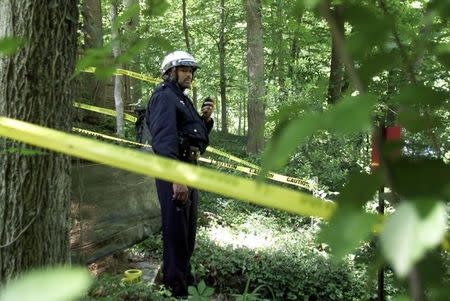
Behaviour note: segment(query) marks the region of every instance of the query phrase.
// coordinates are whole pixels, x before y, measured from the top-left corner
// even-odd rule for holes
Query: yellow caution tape
[[[301,215],[321,217],[327,219],[331,216],[336,207],[334,203],[324,201],[309,194],[233,175],[221,173],[210,169],[185,163],[144,152],[106,143],[83,137],[4,117],[0,117],[0,135],[5,137],[99,163],[172,182],[178,183],[219,194],[228,197],[247,201],[262,206],[281,210]]]
[[[101,137],[102,138],[119,142],[130,144],[143,147],[151,147],[150,145],[144,144],[139,143],[111,136],[87,130],[74,127],[74,128],[71,129],[76,132],[93,136]]]
[[[259,169],[259,166],[229,154],[216,148],[214,148],[210,146],[208,146],[206,150],[208,152],[216,154],[230,159],[238,163],[240,163],[247,166],[252,168]]]
[[[293,177],[290,177],[276,173],[270,172],[266,174],[266,178],[300,187],[307,189],[311,191],[315,191],[319,189],[318,185],[310,180],[306,180]],[[262,169],[256,165],[234,156],[227,153],[218,149],[208,146],[206,151],[225,157],[231,160],[245,165],[251,167],[249,168],[239,166],[239,169],[230,167],[231,166],[235,166],[231,164],[227,167],[225,162],[223,167],[233,169],[239,170],[245,172],[249,174],[258,174]],[[102,108],[91,105],[75,102],[74,106],[79,108],[96,112],[104,114],[111,116],[116,116],[116,112],[114,110]],[[124,119],[131,122],[136,122],[136,117],[128,114],[124,113]]]
[[[161,79],[154,78],[149,76],[140,74],[135,72],[123,69],[116,69],[116,71],[112,74],[117,75],[125,75],[138,79],[145,81],[150,83],[157,84],[161,82]],[[95,67],[91,67],[84,70],[82,71],[90,73],[95,73]]]
[[[74,102],[75,107],[91,111],[115,117],[117,115],[115,110],[103,108],[95,106],[82,103]],[[131,122],[136,122],[137,118],[129,114],[125,113],[124,114],[124,119]]]
[[[201,162],[214,165],[225,168],[242,172],[253,176],[258,174],[258,171],[255,169],[247,167],[223,162],[208,158],[201,157],[199,160]],[[80,133],[103,138],[109,140],[115,141],[128,144],[144,147],[151,148],[151,145],[147,144],[144,144],[115,137],[83,129],[77,128],[73,128],[73,131]],[[301,182],[292,180],[293,178],[281,175],[275,175],[270,173],[266,175],[267,180],[268,179],[300,187],[307,189],[311,191],[315,191],[316,187],[311,185],[305,184],[304,185],[305,181],[301,180]]]
[[[312,181],[308,180],[301,179],[293,177],[289,177],[284,175],[272,172],[269,172],[266,176],[266,178],[272,179],[276,181],[282,182],[294,185],[308,189],[312,191],[318,189],[318,185]],[[207,151],[227,158],[233,161],[243,164],[252,168],[252,169],[248,170],[253,174],[257,174],[261,171],[260,167],[254,164],[234,156],[215,148],[208,146]]]

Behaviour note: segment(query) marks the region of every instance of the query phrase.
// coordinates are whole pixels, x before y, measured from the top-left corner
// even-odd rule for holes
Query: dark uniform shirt
[[[150,99],[146,113],[146,121],[152,137],[152,147],[156,154],[176,159],[180,159],[180,150],[181,144],[198,147],[202,154],[210,142],[208,136],[213,126],[213,122],[212,118],[208,123],[204,121],[194,107],[191,101],[174,82],[164,82],[156,87]]]

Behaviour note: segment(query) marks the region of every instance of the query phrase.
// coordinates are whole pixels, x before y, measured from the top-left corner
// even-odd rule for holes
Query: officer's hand
[[[211,119],[212,114],[214,111],[214,102],[212,101],[205,101],[202,106],[201,110],[202,114],[202,118],[206,121],[210,121]]]
[[[172,198],[177,201],[179,201],[181,204],[185,204],[188,199],[189,195],[189,193],[188,189],[186,185],[178,184],[173,183],[173,194]]]

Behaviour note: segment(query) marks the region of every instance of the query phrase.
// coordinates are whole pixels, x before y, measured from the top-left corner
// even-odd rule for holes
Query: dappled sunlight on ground
[[[226,228],[221,226],[217,226],[209,229],[208,234],[209,239],[213,241],[220,246],[231,246],[234,248],[238,248],[245,247],[251,249],[263,249],[270,248],[274,247],[276,241],[274,236],[269,232],[264,232],[258,231],[258,233],[232,232],[230,228]]]

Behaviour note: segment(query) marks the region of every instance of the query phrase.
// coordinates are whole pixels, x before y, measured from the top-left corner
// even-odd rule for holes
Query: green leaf
[[[436,47],[435,52],[439,61],[446,67],[449,69],[450,69],[450,44],[441,44]]]
[[[367,94],[361,95],[355,97],[349,96],[344,97],[339,103],[323,114],[322,118],[327,125],[328,129],[333,130],[340,134],[348,134],[363,131],[368,131],[371,127],[371,116],[376,99],[374,96]]]
[[[319,234],[319,240],[328,244],[332,251],[333,257],[336,261],[348,254],[361,244],[360,243],[369,237],[371,231],[377,220],[375,215],[359,211],[343,208],[338,208],[337,212],[331,219],[328,225],[322,228],[321,232]]]
[[[156,45],[162,49],[162,50],[169,51],[174,49],[171,44],[171,42],[167,39],[163,37],[159,36],[155,37],[152,37],[149,42],[150,42],[151,45]]]
[[[376,101],[375,97],[368,95],[363,95],[354,97],[349,96],[342,99],[337,105],[333,106],[330,110],[318,115],[313,113],[286,122],[277,130],[272,138],[269,142],[263,155],[263,170],[265,171],[280,168],[286,164],[290,156],[300,144],[306,141],[307,138],[318,130],[327,128],[342,134],[352,133],[370,129],[371,125],[371,115],[373,106]]]
[[[403,110],[398,113],[398,120],[399,124],[403,126],[407,130],[411,132],[416,133],[432,129],[438,127],[440,124],[440,120],[429,115],[424,115],[419,112],[415,111],[407,110]]]
[[[144,15],[148,17],[153,16],[162,16],[170,6],[169,3],[165,0],[146,0],[145,2],[146,4],[146,8],[143,12]]]
[[[437,13],[443,20],[448,20],[450,17],[450,2],[446,0],[433,0],[428,3],[429,8],[433,11]]]
[[[411,299],[407,296],[403,295],[399,295],[401,296],[396,296],[391,300],[394,301],[411,301]]]
[[[418,263],[418,270],[425,289],[433,287],[445,287],[447,267],[445,260],[442,255],[439,249],[431,252],[422,260]]]
[[[198,284],[197,288],[200,295],[203,295],[204,290],[205,292],[206,286],[206,285],[204,281],[203,280]]]
[[[275,133],[273,138],[269,142],[263,155],[263,168],[265,171],[279,168],[286,164],[290,156],[300,144],[302,144],[308,137],[321,128],[323,124],[320,116],[312,113],[311,114],[289,121],[280,129]]]
[[[352,26],[352,34],[348,37],[347,46],[353,55],[362,58],[372,47],[376,45],[380,46],[384,45],[388,38],[391,30],[392,18],[385,16],[381,18],[379,13],[372,8],[361,3],[356,4],[352,3],[353,4],[346,5],[344,9],[344,17]]]
[[[380,236],[381,246],[383,254],[401,279],[407,275],[416,262],[420,260],[425,253],[438,245],[445,234],[447,225],[447,215],[445,205],[437,201],[432,211],[424,218],[420,218],[416,208],[412,203],[403,201],[394,212],[386,221],[382,232]]]
[[[408,199],[421,199],[426,198],[445,199],[447,196],[447,191],[450,187],[450,165],[446,165],[442,160],[423,158],[403,158],[394,162],[393,162],[391,170],[393,189],[398,193]]]
[[[190,286],[189,285],[188,290],[189,295],[194,296],[194,295],[198,295],[197,288],[192,286]]]
[[[109,44],[103,47],[99,48],[94,48],[88,49],[84,55],[80,59],[77,63],[76,68],[76,75],[89,67],[96,67],[96,76],[102,79],[108,79],[113,73],[116,68],[111,54],[112,50],[111,45]]]
[[[208,297],[212,296],[214,292],[214,288],[208,287],[207,287],[204,292],[203,295],[203,296]]]
[[[322,0],[303,0],[304,4],[306,8],[311,10],[316,8],[317,6],[321,1]]]
[[[397,52],[393,51],[386,52],[382,51],[383,52],[378,52],[363,59],[361,63],[360,72],[363,82],[367,83],[371,82],[373,77],[378,74],[384,71],[390,70],[394,68],[399,66],[399,62],[401,61]]]
[[[25,42],[22,38],[14,37],[8,37],[0,39],[0,55],[4,55],[8,56],[13,54],[21,47],[25,44]]]
[[[305,5],[304,0],[297,0],[292,3],[292,7],[290,10],[291,13],[294,18],[299,22],[301,22],[305,9]]]
[[[97,78],[101,80],[108,80],[113,75],[116,70],[116,67],[112,66],[98,66],[100,67],[96,67],[95,73],[94,73]]]
[[[16,280],[10,282],[4,290],[0,294],[0,301],[58,301],[73,300],[83,295],[89,287],[91,282],[90,276],[86,268],[78,268],[61,267],[49,269],[37,270],[28,273]]]
[[[428,300],[433,301],[448,301],[448,296],[450,296],[450,288],[446,287],[445,284],[438,288],[434,288],[427,290],[427,294]]]
[[[126,10],[116,18],[112,25],[113,30],[116,30],[121,27],[122,23],[123,23],[131,19],[139,14],[139,12],[140,8],[138,4],[133,4]]]
[[[449,99],[449,94],[445,92],[433,90],[432,88],[421,85],[414,86],[410,85],[400,89],[400,93],[391,100],[394,104],[407,105],[405,106],[416,105],[428,105],[431,107],[438,107],[442,105],[445,101]]]
[[[136,41],[131,45],[124,51],[121,54],[117,59],[117,63],[121,64],[125,64],[130,62],[131,61],[144,49],[148,46],[148,42],[150,42],[146,39],[140,39]]]
[[[362,173],[358,172],[359,173],[352,173],[349,177],[348,182],[340,192],[338,198],[338,202],[339,206],[344,207],[351,207],[356,209],[360,209],[365,203],[371,199],[376,192],[383,184],[382,178],[378,172],[371,174]]]

